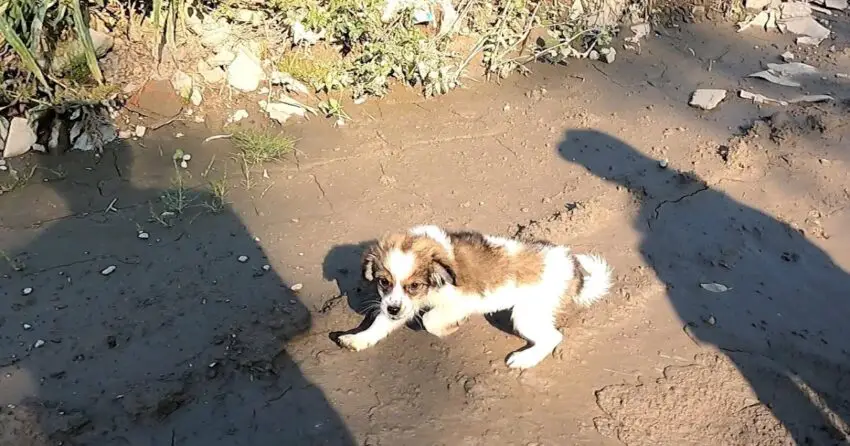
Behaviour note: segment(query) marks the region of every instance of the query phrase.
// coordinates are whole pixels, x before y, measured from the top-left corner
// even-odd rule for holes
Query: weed
[[[24,270],[26,266],[23,262],[16,258],[10,257],[4,250],[0,250],[0,257],[15,271],[19,272]]]
[[[345,112],[339,100],[333,98],[329,98],[325,101],[323,101],[318,104],[319,109],[326,117],[335,119],[339,123],[343,123],[347,120],[351,120],[350,116]]]
[[[235,145],[240,151],[241,156],[244,163],[251,166],[271,161],[279,160],[284,156],[294,150],[295,144],[295,140],[285,136],[279,135],[273,135],[266,132],[250,129],[245,129],[234,133],[232,139]]]
[[[17,189],[25,186],[34,175],[37,168],[37,166],[33,166],[27,174],[21,175],[18,171],[11,169],[9,171],[9,177],[11,177],[11,181],[7,182],[0,182],[0,195],[11,192]]]
[[[192,203],[196,199],[195,195],[188,191],[185,185],[183,174],[180,170],[177,163],[174,163],[175,173],[171,187],[164,192],[160,197],[165,211],[177,214],[182,214]]]
[[[210,198],[204,203],[204,206],[213,213],[220,213],[226,208],[227,202],[227,196],[229,192],[229,185],[227,181],[226,175],[223,177],[215,180],[209,181],[208,186],[210,194]]]

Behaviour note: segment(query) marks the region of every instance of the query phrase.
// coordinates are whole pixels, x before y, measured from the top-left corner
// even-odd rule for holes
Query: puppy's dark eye
[[[381,278],[378,278],[378,285],[382,288],[389,288],[390,286],[390,281],[383,277],[379,277]]]
[[[423,285],[422,283],[412,283],[407,286],[408,292],[412,293],[416,293],[422,290],[424,286]]]

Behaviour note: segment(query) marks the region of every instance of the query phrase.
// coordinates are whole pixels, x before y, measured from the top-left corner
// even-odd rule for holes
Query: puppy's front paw
[[[367,339],[357,334],[348,334],[339,336],[338,341],[341,346],[354,351],[361,351],[370,347],[374,345],[374,342],[371,342]]]
[[[435,313],[428,312],[423,315],[422,322],[425,330],[434,335],[440,337],[445,337],[450,335],[457,331],[459,327],[459,323],[446,324],[437,317]]]

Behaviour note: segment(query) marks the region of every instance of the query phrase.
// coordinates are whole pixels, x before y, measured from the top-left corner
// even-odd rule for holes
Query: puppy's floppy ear
[[[376,246],[371,246],[364,254],[362,260],[362,275],[366,280],[370,282],[374,280],[375,276],[375,264],[378,260],[378,251]]]
[[[432,285],[436,287],[441,287],[447,285],[456,285],[456,276],[449,262],[439,258],[434,258],[431,263],[430,280]]]

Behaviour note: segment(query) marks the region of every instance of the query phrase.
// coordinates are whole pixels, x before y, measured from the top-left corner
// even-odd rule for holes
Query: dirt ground
[[[615,64],[576,61],[565,67],[535,66],[532,76],[510,78],[499,85],[474,83],[448,96],[425,101],[409,91],[349,111],[356,120],[339,130],[320,120],[286,126],[300,140],[292,158],[245,177],[229,160],[230,141],[202,142],[217,130],[181,121],[162,128],[140,141],[117,145],[98,159],[86,154],[31,158],[40,165],[29,185],[0,197],[0,245],[7,260],[0,266],[3,307],[0,317],[0,444],[7,445],[371,445],[698,445],[847,444],[850,439],[850,234],[849,83],[833,73],[850,73],[850,51],[843,36],[814,50],[798,51],[787,35],[737,34],[728,25],[692,24],[664,29],[634,52],[620,51]],[[362,318],[354,311],[366,293],[359,281],[359,256],[364,244],[385,232],[423,222],[509,235],[542,237],[604,255],[616,268],[616,287],[607,300],[585,312],[571,311],[563,319],[564,343],[539,367],[520,373],[505,368],[504,357],[524,342],[495,327],[502,315],[473,320],[443,341],[419,330],[402,330],[372,349],[355,354],[336,347],[329,334],[357,326]],[[178,148],[192,154],[189,207],[169,228],[153,220],[151,202],[174,188],[171,155]],[[743,77],[774,61],[788,48],[825,73],[798,91]],[[786,99],[800,92],[833,94],[838,101],[811,105],[759,106],[736,97],[740,88]],[[231,186],[228,208],[215,214],[204,207],[206,180],[226,176]],[[705,112],[686,106],[694,88],[727,88],[731,94],[716,110]],[[712,282],[728,287],[724,293],[709,292]]]

